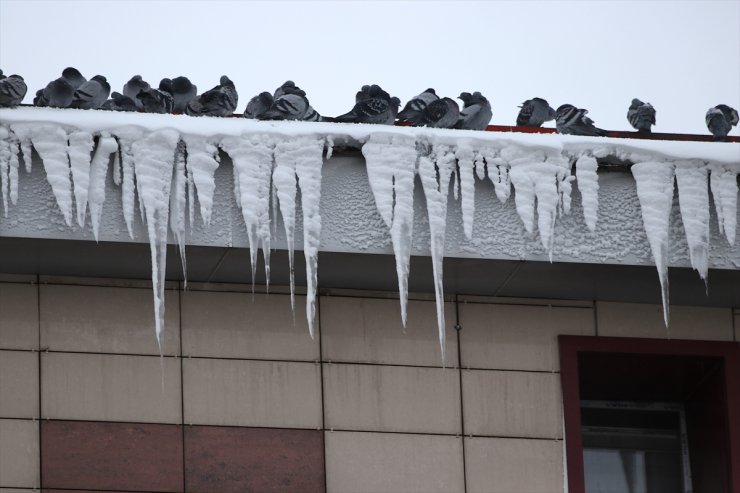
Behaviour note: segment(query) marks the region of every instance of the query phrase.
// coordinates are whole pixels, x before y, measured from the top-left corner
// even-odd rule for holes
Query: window
[[[740,490],[740,344],[734,343],[593,337],[560,336],[560,347],[569,491],[595,493],[735,492]]]

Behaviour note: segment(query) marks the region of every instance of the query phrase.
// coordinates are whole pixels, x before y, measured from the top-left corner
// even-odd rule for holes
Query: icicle
[[[31,142],[42,160],[43,165],[47,175],[47,180],[51,186],[54,196],[68,226],[72,225],[72,186],[69,163],[67,152],[67,134],[62,126],[50,124],[15,124],[10,127],[14,133],[20,137],[22,147],[27,146],[26,142]],[[24,149],[24,159],[27,163],[26,169],[30,170],[31,155],[30,147]]]
[[[122,180],[121,157],[121,153],[120,149],[118,145],[118,139],[116,142],[117,150],[114,156],[113,163],[113,181],[116,186],[120,186]]]
[[[273,157],[274,137],[269,135],[251,134],[245,134],[241,137],[226,137],[222,140],[221,147],[230,156],[233,163],[235,178],[235,190],[247,231],[250,253],[253,287],[255,280],[258,242],[261,242],[265,264],[266,283],[269,288],[270,274],[269,266],[270,252],[270,219],[269,215],[272,165]]]
[[[325,160],[330,160],[333,154],[334,145],[334,141],[333,136],[329,135],[327,135],[325,140],[326,144],[326,153]]]
[[[658,272],[661,287],[665,325],[668,327],[669,321],[669,305],[667,267],[665,256],[669,229],[669,220],[673,199],[674,165],[668,162],[643,162],[632,165],[631,171],[636,181],[637,193],[641,208],[644,226]]]
[[[210,225],[213,203],[213,198],[215,187],[215,173],[219,165],[220,160],[216,143],[209,139],[200,137],[188,136],[184,136],[183,139],[185,141],[187,149],[187,169],[197,192],[198,200],[200,207],[201,217],[206,227]],[[193,204],[195,200],[190,200]]]
[[[708,272],[709,250],[709,207],[708,184],[708,170],[704,163],[699,161],[685,161],[676,163],[676,177],[678,189],[679,206],[689,248],[690,259],[692,266],[706,283]]]
[[[459,200],[460,190],[461,185],[460,180],[459,170],[456,166],[452,171],[453,191],[453,196],[455,201]]]
[[[30,136],[34,125],[30,124],[15,124],[11,126],[11,130],[18,140],[21,155],[23,159],[26,172],[30,174],[32,170],[32,149]]]
[[[90,176],[91,155],[94,145],[93,137],[90,133],[81,131],[74,131],[68,135],[68,146],[67,150],[73,181],[73,189],[76,206],[77,220],[79,226],[84,228],[87,207]]]
[[[484,158],[482,153],[476,152],[475,155],[474,166],[476,175],[480,181],[485,180],[486,176],[485,163]]]
[[[598,192],[599,188],[597,171],[598,167],[597,161],[594,157],[585,155],[578,158],[576,162],[576,172],[578,188],[581,194],[584,218],[587,227],[591,233],[595,231],[598,214]]]
[[[570,175],[569,170],[564,170],[557,183],[557,188],[559,197],[558,208],[562,215],[569,215],[570,213],[572,202],[571,203],[572,185],[573,181],[575,181],[575,176]]]
[[[304,253],[306,265],[307,290],[306,299],[306,312],[309,331],[312,338],[314,337],[315,304],[318,282],[317,276],[318,270],[318,254],[320,243],[321,226],[320,205],[323,156],[324,139],[315,139],[307,138],[305,142],[297,152],[296,161],[296,172],[301,193],[301,204],[303,216]]]
[[[184,288],[187,288],[187,267],[185,245],[186,198],[186,187],[187,179],[185,167],[185,141],[179,140],[175,150],[170,197],[170,203],[169,207],[170,211],[170,228],[177,243],[180,256],[184,282]]]
[[[295,309],[294,249],[295,213],[297,186],[296,167],[297,155],[300,150],[299,145],[305,145],[305,142],[284,141],[277,144],[274,152],[275,166],[272,173],[272,180],[279,203],[279,208],[283,221],[289,258],[290,293],[292,310]]]
[[[185,168],[186,174],[186,189],[187,193],[188,215],[188,224],[190,225],[191,229],[194,228],[195,206],[195,195],[196,197],[195,185],[192,172],[189,167],[187,159]]]
[[[164,297],[166,261],[167,234],[171,186],[176,147],[180,138],[176,131],[165,129],[150,133],[145,137],[134,142],[131,147],[136,179],[140,184],[141,196],[141,206],[144,210],[151,252],[156,336],[161,352],[161,333],[164,327]]]
[[[497,157],[493,152],[487,151],[484,156],[488,170],[488,174],[489,180],[493,183],[496,195],[499,200],[503,205],[508,199],[511,192],[511,186],[509,172],[510,171],[509,166],[501,157]]]
[[[120,160],[122,175],[122,197],[123,215],[130,238],[134,239],[133,228],[133,223],[136,195],[136,191],[134,167],[134,161],[132,149],[132,144],[143,136],[143,131],[135,127],[126,127],[117,129],[112,132],[117,136],[121,155]],[[114,169],[114,178],[115,176],[115,167]]]
[[[443,266],[447,207],[450,182],[455,164],[455,156],[448,146],[440,145],[435,145],[431,156],[420,155],[418,161],[418,171],[426,199],[430,233],[430,246],[432,259],[439,341],[442,359],[444,363],[446,354],[443,277]]]
[[[365,158],[369,181],[379,213],[389,228],[396,262],[402,323],[405,328],[407,317],[408,282],[413,226],[413,204],[414,182],[417,155],[413,138],[401,135],[385,134],[371,134],[369,141],[361,148]]]
[[[468,139],[463,139],[458,142],[455,154],[458,161],[460,186],[462,200],[461,200],[464,234],[468,240],[472,240],[473,225],[475,210],[475,199],[474,154],[472,146],[472,142]]]
[[[118,147],[117,141],[108,134],[101,134],[98,140],[98,142],[90,168],[89,181],[89,193],[88,198],[92,229],[95,240],[99,242],[99,230],[102,208],[105,198],[106,176],[111,154],[117,153]]]
[[[9,173],[11,154],[12,154],[11,150],[10,131],[8,127],[4,125],[0,125],[0,188],[2,191],[3,204],[5,217],[8,217],[9,178]]]
[[[723,165],[715,163],[710,163],[710,181],[711,189],[718,220],[720,233],[724,233],[730,245],[734,245],[736,233],[737,219],[737,197],[738,193],[737,182],[737,177],[740,172],[740,165]]]

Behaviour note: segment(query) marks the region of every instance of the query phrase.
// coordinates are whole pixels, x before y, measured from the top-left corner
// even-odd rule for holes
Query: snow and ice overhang
[[[269,154],[280,146],[282,154],[261,156],[269,162],[284,160],[320,171],[319,286],[398,290],[397,277],[404,277],[404,256],[411,255],[409,290],[433,292],[432,239],[436,238],[436,258],[444,257],[444,290],[449,293],[655,302],[661,298],[655,268],[655,254],[670,271],[671,302],[697,305],[740,306],[740,243],[736,241],[739,144],[678,140],[645,140],[495,132],[475,132],[325,123],[275,122],[30,108],[0,110],[0,125],[28,145],[43,148],[34,150],[30,174],[20,159],[16,195],[12,195],[12,163],[4,165],[0,148],[0,163],[8,204],[0,218],[0,271],[127,277],[149,277],[149,235],[130,184],[114,185],[112,161],[106,159],[105,198],[99,205],[99,245],[95,242],[88,215],[81,228],[75,219],[75,169],[69,174],[67,205],[59,208],[58,175],[38,156],[54,156],[54,142],[42,136],[56,132],[57,158],[80,160],[76,142],[89,136],[134,141],[173,130],[166,138],[186,140],[186,157],[208,158],[207,144],[221,147],[214,155],[220,162],[213,176],[214,189],[210,225],[203,225],[199,188],[192,224],[185,210],[182,240],[187,246],[188,280],[244,282],[252,281],[244,210],[252,205],[235,198],[233,157],[248,165],[256,148],[265,143]],[[268,234],[273,283],[289,283],[286,234],[279,205],[270,198],[268,217],[254,223],[255,241]],[[170,231],[166,279],[183,278],[174,236]],[[300,251],[304,243],[299,192],[293,245]],[[443,203],[433,189],[446,179],[455,183]],[[296,282],[306,285],[303,258],[296,257]],[[709,274],[709,291],[692,267]],[[306,155],[295,142],[305,142],[314,149]],[[402,244],[411,225],[410,250]],[[256,282],[265,281],[264,268],[258,268]],[[259,183],[258,176],[245,176],[252,186]]]

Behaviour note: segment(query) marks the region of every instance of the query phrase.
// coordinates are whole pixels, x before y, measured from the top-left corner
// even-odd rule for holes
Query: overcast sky
[[[513,125],[521,102],[534,96],[545,97],[553,107],[567,102],[586,109],[599,127],[617,130],[630,129],[625,114],[633,96],[652,103],[657,109],[656,132],[708,133],[703,119],[707,108],[723,102],[740,110],[740,0],[660,1],[533,1],[341,2],[136,1],[68,1],[0,0],[0,67],[7,74],[22,74],[29,87],[26,101],[67,66],[75,66],[87,77],[104,74],[116,91],[135,73],[156,85],[162,77],[189,76],[201,92],[216,85],[222,73],[233,79],[240,95],[239,113],[253,95],[292,79],[305,90],[313,106],[322,114],[335,115],[348,111],[361,84],[378,83],[403,102],[430,86],[439,94],[457,97],[461,91],[482,91],[493,104],[493,124]]]

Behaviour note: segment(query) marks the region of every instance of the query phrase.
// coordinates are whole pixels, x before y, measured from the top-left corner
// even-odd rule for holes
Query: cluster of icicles
[[[307,316],[309,331],[313,338],[321,219],[319,210],[322,162],[332,156],[333,136],[316,135],[290,136],[251,133],[217,138],[190,136],[168,129],[151,132],[130,126],[94,134],[54,124],[23,123],[0,126],[0,181],[6,217],[9,202],[17,202],[19,153],[30,173],[32,145],[41,158],[53,192],[67,224],[72,225],[74,207],[78,224],[84,228],[88,208],[93,232],[98,237],[108,167],[112,162],[114,183],[122,188],[122,211],[131,237],[136,198],[149,236],[157,338],[159,342],[164,318],[164,278],[168,227],[177,241],[185,273],[185,237],[187,224],[194,226],[196,194],[204,227],[210,225],[215,185],[214,174],[219,164],[219,149],[226,153],[233,163],[234,195],[247,229],[253,279],[260,245],[263,251],[267,284],[269,280],[271,225],[279,211],[282,217],[289,251],[291,303],[294,309],[294,283],[293,266],[296,199],[300,190],[307,277]],[[371,134],[361,147],[378,212],[389,229],[396,262],[402,321],[406,325],[409,266],[413,233],[413,193],[417,175],[425,193],[430,232],[439,337],[443,362],[445,357],[443,267],[449,187],[461,202],[465,237],[472,239],[475,179],[490,179],[500,202],[507,201],[513,189],[516,209],[528,233],[533,236],[536,227],[541,242],[552,258],[553,232],[557,216],[570,213],[572,184],[576,180],[581,194],[585,225],[593,232],[596,228],[598,213],[597,159],[588,151],[569,152],[465,138],[444,141],[383,131]],[[692,265],[706,282],[709,262],[709,190],[710,186],[721,231],[731,245],[735,242],[737,210],[737,176],[740,166],[697,161],[641,161],[632,166],[645,229],[661,282],[665,321],[668,326],[668,296],[666,252],[675,181],[678,186],[680,207]]]

